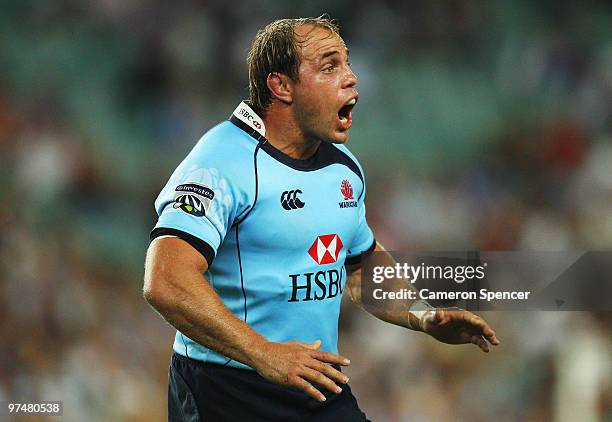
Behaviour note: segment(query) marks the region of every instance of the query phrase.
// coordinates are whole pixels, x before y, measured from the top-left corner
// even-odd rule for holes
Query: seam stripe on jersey
[[[244,321],[246,324],[247,320],[247,300],[245,291],[244,286],[244,281],[242,265],[241,259],[241,255],[239,243],[239,225],[240,224],[236,225],[236,241],[238,257],[238,260],[240,272],[241,288],[243,294],[244,302]]]
[[[241,260],[241,256],[239,242],[239,227],[240,223],[246,219],[250,213],[254,208],[256,204],[258,196],[258,177],[257,158],[257,154],[260,148],[260,144],[259,143],[254,151],[254,162],[255,184],[255,196],[253,204],[251,207],[241,219],[235,223],[236,237],[236,243],[240,275],[241,289],[243,294],[244,302],[244,322],[247,323],[247,302],[246,293],[244,287],[244,280]],[[226,366],[233,360],[229,358],[228,359],[222,366]],[[262,137],[265,143],[265,138]]]
[[[258,144],[254,151],[253,159],[254,161],[255,186],[255,194],[253,204],[250,209],[248,209],[242,218],[235,222],[236,225],[242,223],[248,216],[254,208],[256,204],[258,197],[258,178],[257,155],[261,144]],[[263,138],[265,143],[265,138]]]
[[[238,259],[240,275],[241,288],[244,300],[244,317],[243,319],[246,324],[247,320],[247,302],[246,293],[244,287],[244,281],[240,250],[239,241],[239,223],[235,225],[236,237],[236,243]],[[227,366],[233,359],[229,357],[228,360],[222,366]]]

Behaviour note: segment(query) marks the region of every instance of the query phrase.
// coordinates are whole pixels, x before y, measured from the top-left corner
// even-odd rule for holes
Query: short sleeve
[[[204,137],[176,169],[154,203],[159,220],[151,233],[150,239],[168,235],[179,237],[203,254],[210,266],[218,249],[235,220],[246,210],[250,203],[249,191],[253,189],[247,182],[254,178],[246,173],[254,167],[249,160],[248,152],[238,151],[226,142],[221,144],[217,139],[208,139]]]

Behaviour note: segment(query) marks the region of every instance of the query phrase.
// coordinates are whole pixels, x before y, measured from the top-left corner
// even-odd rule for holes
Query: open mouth
[[[352,120],[352,111],[357,101],[356,98],[353,98],[343,106],[342,106],[338,112],[338,116],[343,127],[350,127]]]

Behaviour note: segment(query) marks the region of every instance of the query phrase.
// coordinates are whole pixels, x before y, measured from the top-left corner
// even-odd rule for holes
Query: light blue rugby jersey
[[[364,175],[356,159],[343,145],[322,143],[315,155],[308,160],[295,160],[276,149],[266,140],[264,121],[243,101],[236,109],[229,120],[221,123],[207,132],[174,172],[154,203],[159,217],[150,239],[168,235],[182,238],[203,254],[209,263],[209,268],[205,275],[230,310],[270,341],[282,342],[292,340],[310,342],[321,339],[321,350],[337,353],[338,321],[346,274],[343,264],[357,262],[363,255],[372,251],[375,244],[373,234],[366,221]],[[173,347],[175,352],[202,361],[242,368],[250,368],[199,344],[177,331]]]

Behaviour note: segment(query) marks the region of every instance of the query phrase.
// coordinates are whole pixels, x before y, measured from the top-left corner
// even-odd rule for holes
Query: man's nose
[[[358,78],[351,68],[351,67],[347,66],[347,72],[345,76],[344,86],[342,87],[347,88],[355,87],[356,86],[358,82]]]

